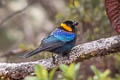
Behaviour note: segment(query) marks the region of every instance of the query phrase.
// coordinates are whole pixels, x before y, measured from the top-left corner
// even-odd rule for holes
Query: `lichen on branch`
[[[0,63],[0,76],[3,76],[8,77],[12,79],[21,79],[28,75],[34,71],[33,67],[37,64],[39,64],[43,66],[47,69],[49,70],[55,67],[60,65],[61,64],[69,64],[73,62],[78,61],[80,62],[86,59],[88,59],[92,57],[100,56],[104,56],[110,54],[117,53],[115,52],[120,52],[120,35],[116,35],[118,36],[113,36],[108,38],[104,38],[97,40],[85,43],[80,44],[74,47],[69,54],[70,55],[67,55],[63,57],[59,56],[55,56],[56,62],[56,64],[53,64],[53,62],[52,58],[38,60],[38,61],[23,62],[19,63]]]

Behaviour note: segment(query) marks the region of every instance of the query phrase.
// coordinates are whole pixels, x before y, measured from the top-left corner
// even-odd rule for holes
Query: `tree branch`
[[[76,61],[82,61],[89,58],[99,56],[104,56],[110,54],[117,53],[115,52],[120,52],[120,35],[116,35],[118,36],[108,37],[110,38],[104,38],[97,40],[86,43],[80,44],[79,45],[74,47],[69,54],[69,55],[65,56],[64,57],[56,56],[55,55],[56,60],[56,64],[53,64],[52,58],[46,59],[42,59],[37,61],[31,62],[14,63],[0,63],[0,75],[1,77],[5,76],[3,77],[8,77],[12,79],[21,79],[25,77],[27,75],[33,72],[34,71],[33,67],[37,64],[39,64],[43,66],[47,69],[49,70],[55,67],[60,65],[61,64],[69,64]],[[69,56],[69,60],[68,57],[68,56]]]

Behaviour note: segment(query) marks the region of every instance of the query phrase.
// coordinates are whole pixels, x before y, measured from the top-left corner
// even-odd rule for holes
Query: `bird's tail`
[[[22,57],[26,58],[31,57],[31,56],[36,54],[44,50],[41,48],[36,48],[36,49],[30,52],[27,53]]]

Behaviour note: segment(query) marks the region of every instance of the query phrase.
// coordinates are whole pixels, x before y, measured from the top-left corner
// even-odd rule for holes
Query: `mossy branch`
[[[69,55],[63,57],[58,56],[54,57],[56,58],[56,64],[53,64],[53,62],[52,58],[46,59],[42,59],[37,61],[31,62],[33,61],[28,62],[14,63],[0,63],[0,76],[3,77],[8,77],[14,79],[21,79],[28,75],[28,74],[33,73],[34,69],[32,68],[37,64],[39,64],[43,66],[47,69],[49,70],[55,67],[60,65],[61,64],[69,64],[73,62],[79,61],[79,62],[84,60],[87,59],[98,56],[104,56],[109,54],[113,54],[119,52],[120,52],[120,35],[116,35],[118,36],[113,36],[108,38],[104,38],[97,40],[85,43],[80,44],[74,47],[69,54]],[[69,59],[68,57],[69,56]]]

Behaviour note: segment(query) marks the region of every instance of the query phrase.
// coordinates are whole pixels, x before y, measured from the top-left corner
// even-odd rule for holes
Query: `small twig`
[[[2,26],[9,20],[16,16],[17,15],[23,12],[24,11],[33,4],[35,0],[31,0],[31,1],[27,6],[22,9],[11,14],[6,17],[0,22],[0,26]],[[0,27],[0,28],[1,28],[2,27]]]

